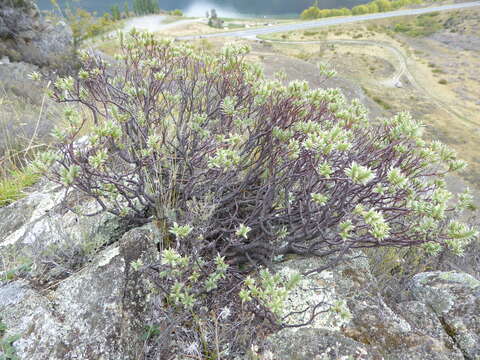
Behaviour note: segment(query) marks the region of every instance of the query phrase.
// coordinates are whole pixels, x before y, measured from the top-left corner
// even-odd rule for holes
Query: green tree
[[[300,16],[302,20],[311,20],[315,19],[320,18],[320,10],[319,8],[315,6],[312,6],[302,12]]]
[[[368,8],[368,13],[377,13],[379,12],[379,8],[377,3],[375,2],[371,2],[366,5]]]
[[[391,11],[392,9],[392,5],[390,1],[388,0],[375,0],[375,4],[377,5],[379,13],[380,12],[384,12]]]
[[[365,5],[359,5],[352,8],[352,14],[355,15],[360,15],[369,13],[369,8]]]
[[[112,19],[116,21],[120,20],[121,18],[121,13],[118,5],[116,4],[111,7],[111,11]]]
[[[134,0],[133,5],[133,7],[135,14],[140,15],[151,14],[159,12],[159,5],[158,0]]]

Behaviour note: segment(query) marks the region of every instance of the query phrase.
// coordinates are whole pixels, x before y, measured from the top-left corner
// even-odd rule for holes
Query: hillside
[[[124,33],[109,31],[80,42],[80,48],[74,50],[69,26],[53,17],[41,15],[29,0],[0,5],[0,158],[5,170],[0,172],[0,360],[188,360],[309,360],[313,359],[404,360],[477,360],[480,356],[480,252],[477,211],[480,187],[479,133],[480,119],[480,9],[476,8],[263,35],[258,38],[222,38],[233,29],[268,28],[293,22],[282,20],[226,19],[222,29],[211,28],[206,20],[157,15],[124,20]],[[465,171],[461,157],[471,164]],[[475,191],[462,192],[469,184]],[[140,31],[130,29],[141,23]]]

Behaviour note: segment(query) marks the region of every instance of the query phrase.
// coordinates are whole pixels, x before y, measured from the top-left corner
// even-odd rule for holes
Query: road
[[[143,30],[151,32],[156,32],[164,30],[189,23],[200,22],[204,20],[200,19],[192,19],[180,20],[173,22],[169,23],[165,23],[165,20],[167,20],[167,16],[161,15],[145,15],[147,16],[135,17],[127,20],[124,27],[121,31],[127,32],[134,28],[138,30]]]
[[[216,33],[201,35],[177,37],[178,40],[192,40],[201,38],[224,37],[232,37],[255,38],[260,35],[271,34],[271,33],[293,31],[328,26],[344,24],[370,20],[412,15],[417,15],[431,12],[469,8],[473,7],[480,6],[480,1],[473,2],[436,6],[426,8],[410,9],[401,10],[389,12],[337,18],[331,18],[305,22],[294,23],[269,27],[237,31]]]

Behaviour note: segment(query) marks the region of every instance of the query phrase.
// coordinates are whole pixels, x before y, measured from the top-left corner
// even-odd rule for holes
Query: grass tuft
[[[39,179],[39,174],[34,170],[33,166],[29,165],[23,168],[11,170],[9,176],[4,177],[0,179],[0,208],[22,198],[25,196],[24,190],[29,187],[35,184]]]

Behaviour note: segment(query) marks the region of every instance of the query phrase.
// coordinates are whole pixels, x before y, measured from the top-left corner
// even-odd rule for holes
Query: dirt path
[[[391,77],[380,80],[381,84],[387,87],[402,87],[401,78],[404,74],[411,83],[415,82],[414,78],[408,70],[405,57],[399,49],[386,42],[363,40],[350,40],[346,39],[344,40],[330,40],[308,41],[291,41],[261,40],[273,43],[288,44],[342,44],[364,46],[382,47],[392,53],[397,60],[398,64],[395,67],[395,73]]]
[[[395,73],[390,77],[379,82],[386,87],[402,87],[401,79],[404,75],[412,85],[414,87],[419,91],[429,97],[436,105],[440,107],[448,113],[466,122],[476,125],[474,122],[455,111],[449,105],[418,82],[409,70],[408,65],[408,57],[397,47],[387,42],[380,41],[360,40],[354,40],[347,39],[343,40],[330,40],[308,41],[285,41],[261,40],[273,43],[290,44],[343,44],[365,46],[375,46],[384,48],[393,54],[397,60]]]

